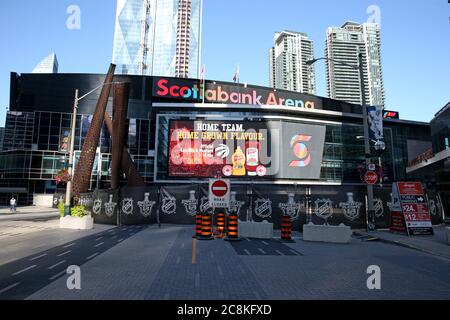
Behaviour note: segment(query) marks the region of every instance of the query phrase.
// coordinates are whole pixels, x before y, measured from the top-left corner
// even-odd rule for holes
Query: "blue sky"
[[[377,5],[381,11],[382,49],[383,68],[386,96],[386,108],[400,111],[402,119],[429,121],[437,111],[450,101],[450,5],[447,0],[293,0],[204,0],[203,41],[203,61],[206,65],[206,77],[210,79],[231,81],[237,64],[240,64],[241,82],[268,86],[268,49],[272,46],[274,31],[289,30],[305,32],[315,41],[315,54],[317,58],[324,55],[325,32],[328,26],[340,26],[346,21],[365,22],[371,16],[367,12],[368,6]],[[9,105],[9,80],[11,71],[22,73],[30,72],[39,61],[52,52],[57,53],[61,73],[105,73],[112,58],[116,0],[16,0],[1,2],[0,7],[0,25],[2,44],[0,52],[0,125],[4,125],[5,107]],[[81,10],[81,30],[70,30],[65,27],[69,16],[66,11],[70,5],[78,5]],[[325,67],[322,61],[316,65],[318,95],[326,96]]]

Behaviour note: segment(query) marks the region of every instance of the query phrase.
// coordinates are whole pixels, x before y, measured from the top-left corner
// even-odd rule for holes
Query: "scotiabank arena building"
[[[97,222],[130,224],[153,223],[158,220],[164,223],[193,223],[196,212],[196,199],[200,198],[200,211],[213,211],[208,205],[207,191],[210,178],[230,178],[232,191],[231,210],[239,213],[240,220],[269,221],[279,227],[286,204],[297,203],[297,210],[289,210],[296,230],[307,222],[336,224],[344,223],[355,228],[363,228],[366,223],[365,185],[362,181],[365,160],[364,141],[357,138],[364,135],[361,106],[325,98],[269,88],[241,84],[207,81],[204,90],[200,80],[157,77],[116,76],[114,81],[131,82],[127,145],[135,164],[148,186],[140,188],[127,188],[125,180],[120,191],[109,191],[110,177],[111,139],[105,126],[102,131],[91,179],[91,191],[83,201],[90,207]],[[70,130],[75,88],[83,95],[104,82],[104,75],[86,74],[11,74],[10,108],[7,117],[3,147],[0,155],[1,201],[4,205],[12,194],[17,195],[20,203],[56,201],[63,196],[65,185],[56,185],[54,177],[65,165],[67,150],[60,146]],[[421,176],[406,176],[408,161],[420,154],[431,144],[430,125],[426,123],[389,118],[384,120],[384,140],[387,148],[381,155],[381,166],[376,152],[372,146],[373,163],[384,178],[375,187],[375,206],[377,227],[388,227],[391,186],[393,181],[420,180]],[[76,124],[75,161],[78,157],[88,130],[100,91],[80,101]],[[442,221],[442,206],[437,206],[432,217],[435,224]],[[439,204],[439,194],[430,189],[427,194]],[[112,114],[112,96],[107,111]]]

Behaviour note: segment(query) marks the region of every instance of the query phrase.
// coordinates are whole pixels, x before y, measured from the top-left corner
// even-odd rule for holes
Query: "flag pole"
[[[236,73],[237,78],[238,92],[238,96],[240,100],[240,64],[238,64],[237,67],[237,75]]]
[[[205,102],[205,87],[206,83],[205,70],[206,72],[205,67],[205,65],[203,65],[203,70],[202,79],[203,77],[202,82],[203,82],[202,87],[202,104],[206,103]]]

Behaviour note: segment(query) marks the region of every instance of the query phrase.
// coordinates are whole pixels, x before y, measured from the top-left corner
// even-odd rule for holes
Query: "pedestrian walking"
[[[16,199],[13,197],[15,196],[13,196],[10,201],[10,211],[12,212],[16,212]]]

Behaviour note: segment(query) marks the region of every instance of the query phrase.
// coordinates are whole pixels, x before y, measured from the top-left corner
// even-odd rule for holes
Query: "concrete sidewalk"
[[[17,208],[15,213],[11,213],[9,208],[0,208],[0,221],[20,220],[24,220],[40,218],[47,218],[58,217],[59,213],[57,209],[46,207],[30,206],[25,207],[21,207]]]
[[[373,237],[385,242],[406,247],[445,258],[450,260],[450,246],[447,242],[445,226],[441,225],[439,226],[433,226],[434,235],[410,236],[403,234],[393,233],[388,230],[380,230],[370,233],[363,231],[354,231],[354,234],[361,236],[368,236]]]

